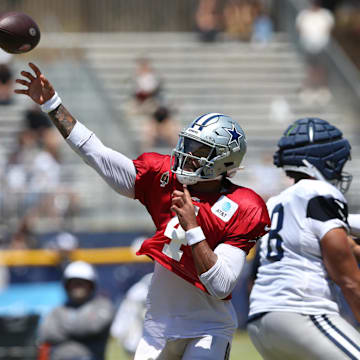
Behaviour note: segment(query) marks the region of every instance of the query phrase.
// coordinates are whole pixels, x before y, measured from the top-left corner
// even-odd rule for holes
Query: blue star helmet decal
[[[228,128],[224,128],[224,130],[225,130],[231,135],[231,139],[229,140],[228,145],[232,144],[234,142],[236,143],[239,148],[240,148],[240,141],[243,136],[243,134],[239,133],[236,129],[233,123],[232,128],[233,129]]]

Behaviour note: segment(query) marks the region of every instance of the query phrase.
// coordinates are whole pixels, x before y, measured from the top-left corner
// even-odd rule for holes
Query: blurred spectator
[[[4,63],[0,65],[0,105],[9,105],[13,103],[13,73],[9,65]]]
[[[9,248],[17,250],[22,249],[33,249],[38,247],[38,240],[33,231],[34,225],[34,215],[30,212],[23,217],[20,221],[15,230],[11,235],[10,240]]]
[[[254,8],[254,14],[255,16],[252,29],[251,42],[257,45],[265,45],[269,43],[273,35],[273,23],[265,6],[261,1],[255,3]]]
[[[291,107],[289,103],[284,96],[279,95],[275,97],[271,100],[269,112],[269,118],[270,122],[275,121],[279,123],[287,123],[290,119],[294,118],[294,115],[292,111]]]
[[[172,112],[169,107],[160,105],[154,112],[150,118],[145,123],[143,129],[144,133],[142,139],[142,150],[143,152],[151,150],[155,146],[159,147],[163,146],[168,147],[173,147],[177,144],[178,136],[179,126],[176,120],[172,117]]]
[[[63,305],[55,308],[51,313],[46,316],[39,329],[39,343],[42,344],[42,349],[50,347],[50,360],[104,360],[109,331],[114,312],[112,304],[110,300],[100,295],[96,295],[97,277],[95,270],[90,264],[80,261],[76,261],[68,265],[65,269],[63,277],[63,282],[68,298],[67,302]]]
[[[152,150],[153,146],[172,146],[176,144],[177,140],[176,132],[178,128],[177,123],[173,117],[173,112],[165,102],[163,87],[163,82],[158,74],[153,67],[149,59],[141,57],[136,62],[135,76],[130,80],[133,84],[132,88],[130,101],[125,104],[124,109],[126,118],[128,118],[131,126],[133,125],[137,135],[139,135],[134,141],[137,145],[139,152]]]
[[[44,132],[52,127],[52,125],[47,115],[43,112],[41,110],[38,106],[34,106],[30,108],[25,110],[24,115],[24,127],[35,132],[39,132],[39,136],[41,136]]]
[[[195,19],[196,23],[196,29],[198,33],[200,40],[204,42],[212,42],[216,41],[218,35],[220,30],[220,24],[219,15],[217,12],[217,0],[199,0],[198,7],[196,13]]]
[[[136,67],[134,79],[132,79],[133,83],[133,89],[132,95],[134,102],[132,111],[135,113],[150,114],[153,112],[157,105],[160,101],[161,91],[161,81],[158,75],[154,69],[151,63],[150,59],[143,57],[136,60]]]
[[[297,30],[299,31],[300,41],[303,48],[309,56],[318,54],[325,49],[330,39],[332,29],[334,25],[334,17],[330,11],[321,7],[321,0],[313,0],[310,7],[303,10],[298,14],[296,21]]]
[[[153,114],[162,102],[162,82],[159,76],[153,67],[150,60],[144,57],[136,59],[135,70],[135,74],[128,80],[131,84],[130,99],[124,105],[125,118],[127,118],[131,127],[134,127],[134,129],[140,136],[136,139],[134,141],[139,149],[147,146],[147,133],[144,140],[144,137],[142,131],[151,123]]]
[[[47,197],[54,193],[58,188],[60,180],[60,164],[58,160],[46,147],[40,148],[34,133],[26,129],[18,134],[18,146],[10,156],[6,165],[5,178],[5,185],[8,192],[18,198],[18,205],[14,210],[19,212],[20,215],[24,215],[30,209],[36,206],[41,205],[45,206],[49,203]],[[55,210],[46,208],[47,211],[53,212]]]
[[[72,251],[78,248],[78,240],[76,236],[68,232],[64,231],[59,233],[53,238],[50,239],[48,245],[47,243],[47,248],[65,252],[65,254],[67,254]]]
[[[59,222],[59,226],[64,226],[63,222],[68,221],[68,216],[72,216],[77,208],[77,201],[75,195],[67,189],[61,186],[61,175],[62,171],[59,142],[60,137],[50,123],[48,117],[36,107],[25,110],[22,130],[18,134],[18,144],[7,160],[3,177],[3,187],[7,195],[4,199],[5,217],[10,218],[20,218],[20,223],[11,240],[12,246],[24,248],[33,247],[33,243],[26,244],[26,239],[30,239],[28,235],[35,223],[35,219],[43,216],[50,217]]]
[[[43,149],[52,155],[53,158],[60,162],[60,141],[61,139],[59,135],[54,129],[48,117],[39,107],[35,105],[34,107],[27,109],[24,113],[24,131],[30,132],[34,138],[36,142],[38,147]]]
[[[67,265],[71,262],[71,256],[73,251],[77,249],[79,245],[78,238],[74,235],[68,232],[64,231],[58,233],[55,237],[51,238],[45,245],[46,248],[57,251],[59,255],[59,263],[62,270],[64,270]]]
[[[357,0],[345,0],[336,4],[335,12],[336,24],[335,30],[333,34],[339,43],[350,58],[360,70],[360,49],[359,45],[360,37],[360,2]]]
[[[321,7],[321,0],[313,0],[310,7],[303,10],[299,13],[296,19],[296,27],[299,34],[300,44],[305,54],[307,63],[307,74],[301,98],[306,102],[313,99],[324,105],[330,100],[331,96],[327,86],[327,73],[323,59],[323,52],[326,48],[330,40],[332,31],[334,24],[334,17],[330,11]],[[315,99],[313,96],[315,93]]]
[[[145,304],[149,288],[153,273],[149,273],[144,276],[127,291],[116,313],[110,332],[113,337],[118,340],[130,358],[133,358],[138,344],[142,336],[142,332],[145,312]]]
[[[228,39],[246,41],[250,41],[252,36],[253,30],[253,25],[255,18],[254,5],[252,1],[248,0],[228,0],[225,5],[223,13],[224,25],[224,29],[225,35]]]

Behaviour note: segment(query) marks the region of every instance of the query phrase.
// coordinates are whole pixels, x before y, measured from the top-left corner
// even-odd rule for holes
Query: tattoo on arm
[[[71,132],[75,125],[77,121],[63,105],[61,105],[56,109],[54,110],[49,113],[49,116],[53,123],[58,129],[64,138],[67,138]]]

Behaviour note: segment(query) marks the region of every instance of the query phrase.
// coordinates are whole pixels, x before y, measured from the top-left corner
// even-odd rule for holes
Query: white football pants
[[[341,360],[343,359],[360,360],[360,333],[344,319],[338,315],[331,315],[327,314],[319,315],[309,315],[287,312],[270,312],[257,319],[250,322],[247,327],[248,332],[253,343],[259,352],[265,360]]]
[[[230,352],[230,344],[227,339],[208,335],[207,336],[196,338],[190,338],[162,341],[157,342],[150,338],[143,337],[140,342],[137,348],[134,360],[228,360]]]

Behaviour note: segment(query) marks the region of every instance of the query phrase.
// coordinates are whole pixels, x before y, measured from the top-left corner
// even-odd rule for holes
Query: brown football
[[[8,12],[6,13],[0,13],[0,48],[9,53],[14,54],[26,53],[36,47],[40,40],[40,31],[38,26],[34,20],[29,16],[20,12]]]

